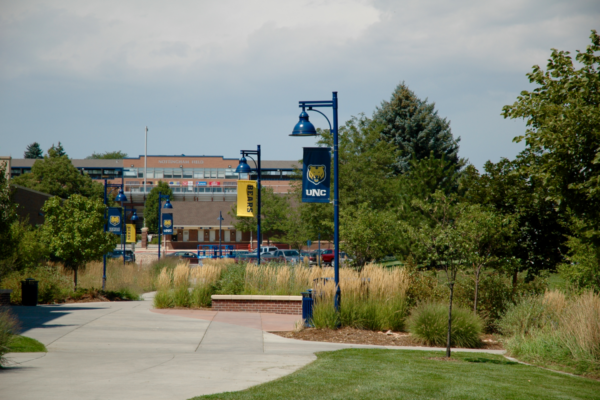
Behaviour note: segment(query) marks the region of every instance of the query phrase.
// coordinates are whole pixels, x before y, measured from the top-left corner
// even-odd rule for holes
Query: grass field
[[[316,361],[286,377],[242,391],[203,396],[194,399],[221,399],[225,400],[270,399],[451,399],[600,399],[600,382],[589,379],[570,376],[512,362],[501,356],[477,353],[453,353],[453,361],[445,361],[441,352],[407,351],[368,349],[347,349],[339,351],[319,353]]]
[[[11,341],[9,345],[9,352],[47,352],[46,346],[40,342],[34,339],[24,336],[14,336]]]

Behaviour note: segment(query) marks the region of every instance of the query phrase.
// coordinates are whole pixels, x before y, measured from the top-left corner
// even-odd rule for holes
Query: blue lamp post
[[[107,188],[111,187],[112,188],[119,188],[119,192],[115,199],[115,201],[123,203],[123,202],[128,201],[123,191],[124,183],[123,176],[121,184],[108,184],[107,179],[104,179],[104,205],[108,204]],[[106,253],[103,256],[103,269],[102,286],[102,290],[106,290]],[[105,220],[104,228],[104,232],[108,231],[107,230],[107,225]]]
[[[307,111],[314,111],[324,116],[330,126],[330,131],[333,135],[334,175],[334,197],[333,201],[334,211],[334,277],[336,288],[335,307],[339,312],[340,297],[339,274],[339,198],[338,175],[339,164],[338,159],[338,103],[337,92],[332,92],[332,100],[322,101],[299,101],[299,105],[302,109],[299,120],[290,136],[295,137],[316,136],[317,132],[313,124],[309,121],[309,117]],[[333,108],[333,130],[331,123],[325,114],[315,108]]]
[[[137,212],[136,212],[135,208],[126,208],[125,206],[124,211],[126,216],[127,212],[132,212],[133,216],[129,219],[133,222],[136,223],[138,220]],[[123,246],[123,262],[125,266],[125,249]],[[126,226],[124,226],[122,230],[122,237],[125,232],[126,234]]]
[[[219,257],[222,257],[222,221],[225,219],[222,217],[222,213],[220,210],[220,214],[218,218],[219,224]]]
[[[261,255],[261,245],[262,241],[261,232],[261,146],[257,144],[257,150],[241,150],[242,157],[239,162],[239,164],[235,172],[238,173],[249,173],[252,171],[257,171],[257,189],[258,193],[257,220],[257,264],[260,265]],[[245,156],[256,155],[257,157],[257,161],[251,158],[255,163],[256,167],[254,170],[248,165]]]
[[[162,199],[166,199],[166,202],[164,206],[165,209],[172,209],[173,207],[171,203],[170,202],[170,196],[168,195],[164,195],[163,196],[161,192],[159,192],[158,201],[159,201],[158,210],[158,258],[160,261],[160,257],[161,251],[160,253],[161,245],[161,234],[162,228],[161,213]]]

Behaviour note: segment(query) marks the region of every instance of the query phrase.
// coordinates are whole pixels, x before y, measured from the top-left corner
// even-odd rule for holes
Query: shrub
[[[11,302],[17,304],[21,304],[21,282],[27,278],[32,278],[38,281],[38,299],[39,303],[45,303],[62,302],[73,293],[73,284],[70,278],[66,277],[60,273],[59,268],[51,266],[42,266],[36,268],[13,272],[4,278],[0,284],[0,287],[13,290],[11,297]]]
[[[18,322],[7,309],[0,307],[0,366],[4,361],[4,355],[10,351],[9,346],[18,327]]]
[[[154,300],[154,307],[158,309],[167,308],[173,307],[173,302],[170,293],[167,291],[163,291],[159,290],[155,295]]]
[[[245,284],[245,277],[246,265],[242,264],[233,263],[228,265],[223,272],[219,281],[217,285],[217,289],[218,293],[223,294],[230,294],[235,295],[242,294],[244,290]]]
[[[415,337],[428,345],[441,346],[445,345],[447,341],[448,321],[448,305],[441,303],[426,302],[418,305],[413,309],[408,321],[409,330]],[[459,306],[454,306],[452,310],[451,345],[456,347],[473,348],[480,346],[480,337],[483,327],[483,321],[471,311]]]

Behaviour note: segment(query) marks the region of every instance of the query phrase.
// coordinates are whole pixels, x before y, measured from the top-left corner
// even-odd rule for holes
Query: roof
[[[123,168],[123,161],[120,159],[70,159],[73,165],[78,168]],[[32,167],[37,159],[13,159],[10,167],[20,168],[18,167],[24,168]]]
[[[172,201],[173,210],[167,210],[163,209],[163,212],[173,212],[174,227],[219,227],[218,217],[220,211],[223,218],[222,227],[233,226],[233,218],[228,214],[235,202],[233,201],[220,201],[216,202],[202,201]]]
[[[291,169],[300,168],[299,163],[298,161],[279,161],[261,160],[261,168],[278,169]]]

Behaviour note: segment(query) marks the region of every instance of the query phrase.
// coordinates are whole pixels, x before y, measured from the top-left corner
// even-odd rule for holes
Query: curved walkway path
[[[231,313],[204,311],[152,310],[152,294],[146,294],[142,302],[103,302],[31,307],[11,307],[21,322],[23,334],[41,341],[48,349],[48,353],[11,353],[6,356],[10,361],[10,368],[0,370],[0,399],[26,399],[128,399],[155,399],[184,400],[198,395],[240,390],[287,375],[315,359],[314,352],[353,347],[379,347],[298,341],[271,334],[265,331],[292,329],[296,317],[251,313]]]

